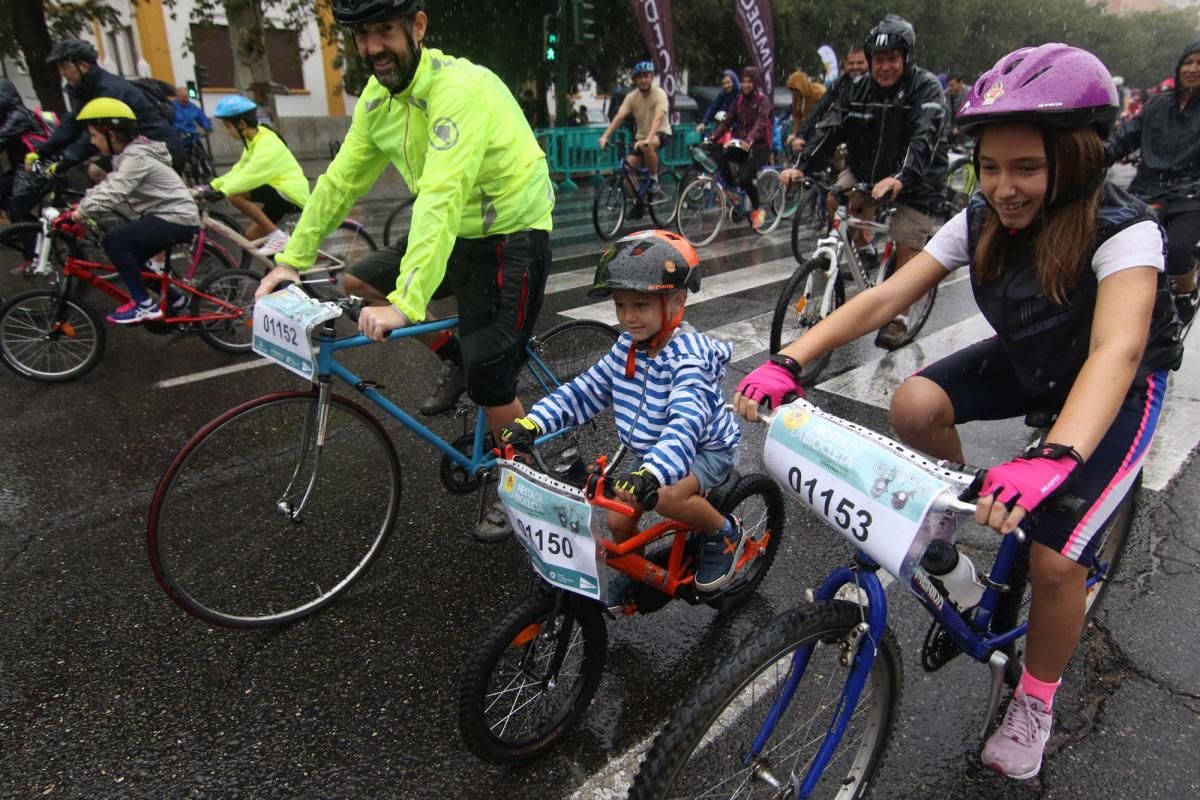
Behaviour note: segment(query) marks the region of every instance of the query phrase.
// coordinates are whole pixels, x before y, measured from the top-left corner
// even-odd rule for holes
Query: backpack
[[[173,102],[175,95],[175,88],[163,81],[152,78],[140,78],[128,78],[129,83],[136,87],[159,111],[166,122],[173,126],[175,114]]]

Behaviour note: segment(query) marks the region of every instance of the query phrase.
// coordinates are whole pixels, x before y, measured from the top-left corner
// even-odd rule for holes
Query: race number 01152
[[[788,477],[791,488],[802,498],[806,496],[808,505],[843,530],[848,532],[858,541],[865,542],[869,535],[869,527],[874,520],[869,511],[856,507],[853,501],[845,497],[838,498],[832,488],[826,488],[820,492],[816,477],[804,480],[798,467],[790,467]],[[858,525],[853,525],[852,513],[856,517]]]

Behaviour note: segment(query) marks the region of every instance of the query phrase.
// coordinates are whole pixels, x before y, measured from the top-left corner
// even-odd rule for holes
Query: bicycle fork
[[[276,505],[280,512],[287,515],[290,521],[299,524],[303,522],[302,513],[311,495],[317,479],[322,449],[324,445],[329,413],[329,399],[331,388],[328,380],[322,380],[319,385],[315,414],[306,415],[296,458],[296,465],[289,481]],[[297,503],[292,504],[293,489],[301,479],[301,472],[310,450],[314,451],[312,465],[303,494]]]

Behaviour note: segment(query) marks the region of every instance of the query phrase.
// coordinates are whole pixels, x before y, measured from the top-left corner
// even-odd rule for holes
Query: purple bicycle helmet
[[[1099,59],[1088,51],[1060,43],[1050,43],[1018,49],[1003,57],[970,88],[956,117],[956,123],[965,134],[976,137],[981,126],[997,122],[1026,122],[1042,128],[1071,129],[1090,126],[1104,139],[1108,138],[1119,111],[1118,92],[1109,71]]]

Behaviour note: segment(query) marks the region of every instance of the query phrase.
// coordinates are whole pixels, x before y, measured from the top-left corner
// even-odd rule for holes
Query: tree
[[[74,3],[57,3],[50,0],[0,0],[0,56],[16,59],[27,68],[36,93],[43,108],[62,114],[66,111],[61,88],[61,81],[55,69],[45,63],[54,41],[79,35],[94,19],[106,28],[116,25],[120,19],[116,11],[100,0],[80,0]]]

